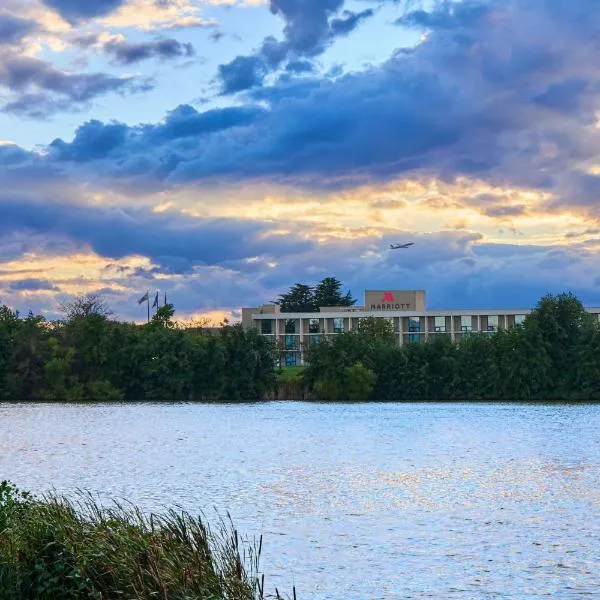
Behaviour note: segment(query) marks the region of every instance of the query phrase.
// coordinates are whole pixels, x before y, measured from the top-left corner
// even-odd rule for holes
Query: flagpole
[[[149,290],[147,293],[147,314],[148,324],[150,321],[150,313],[149,296]]]

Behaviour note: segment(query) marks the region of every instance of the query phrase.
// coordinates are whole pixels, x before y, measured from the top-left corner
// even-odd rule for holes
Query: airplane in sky
[[[408,248],[413,245],[414,245],[414,242],[408,242],[410,243],[400,244],[390,244],[390,249],[394,250],[395,249],[404,249]]]

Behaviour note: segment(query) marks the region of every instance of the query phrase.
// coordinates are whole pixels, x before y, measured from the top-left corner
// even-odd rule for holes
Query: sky
[[[119,319],[143,320],[146,308],[136,302],[145,292],[167,294],[181,320],[239,318],[240,307],[270,302],[296,282],[311,284],[334,275],[362,302],[363,289],[426,289],[429,308],[528,308],[544,294],[572,291],[587,305],[600,306],[600,13],[594,0],[4,0],[0,4],[0,303],[53,318],[60,317],[60,305],[77,294],[101,294]],[[390,243],[415,241],[409,250],[389,251]]]

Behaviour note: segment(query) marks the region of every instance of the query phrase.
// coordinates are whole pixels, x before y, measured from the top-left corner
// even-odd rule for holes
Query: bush
[[[363,401],[370,398],[375,382],[375,375],[373,371],[367,368],[362,363],[358,362],[350,366],[345,367],[341,378],[337,377],[327,377],[317,380],[314,387],[320,400],[339,401]]]
[[[126,508],[116,503],[110,508],[102,508],[89,496],[82,496],[76,504],[57,497],[34,498],[4,481],[0,486],[0,599],[5,600],[67,600],[74,599],[107,600],[122,598],[137,600],[156,598],[180,600],[254,600],[264,597],[257,576],[260,544],[240,543],[237,533],[229,523],[222,522],[215,533],[200,520],[184,512],[171,511],[163,515],[145,515],[135,508]]]

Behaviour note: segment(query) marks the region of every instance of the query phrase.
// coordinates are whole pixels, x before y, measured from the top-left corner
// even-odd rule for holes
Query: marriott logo
[[[396,300],[393,293],[394,292],[386,291],[383,294],[382,298],[375,303],[370,305],[370,310],[414,310],[411,304],[407,303],[401,303]]]

